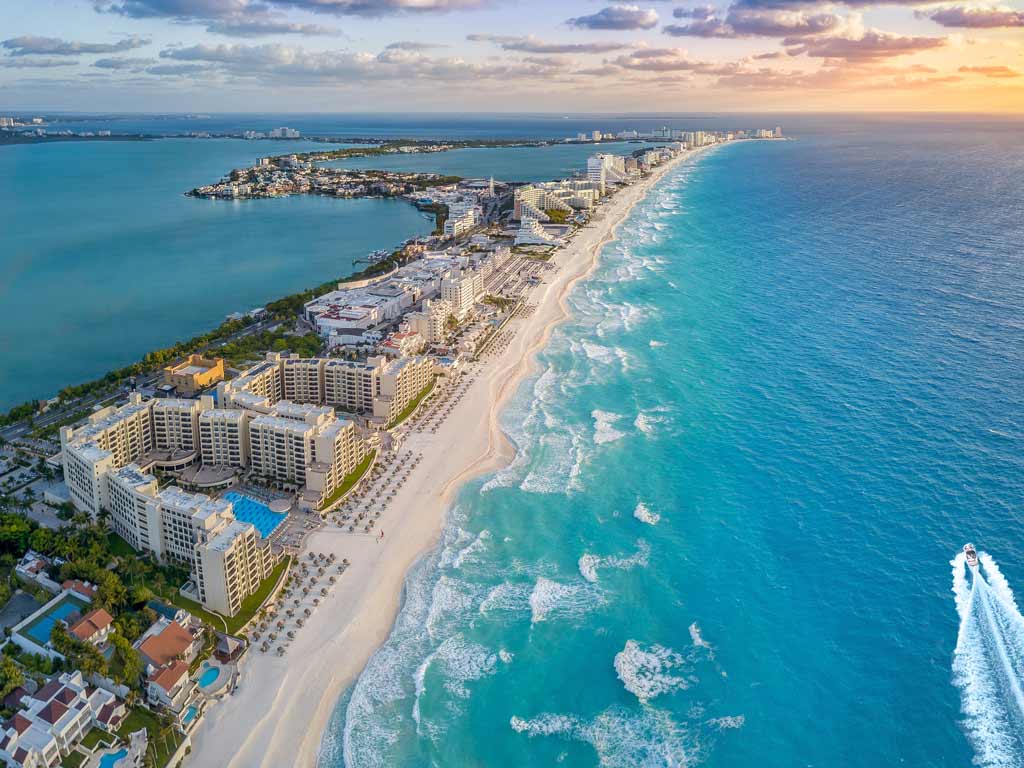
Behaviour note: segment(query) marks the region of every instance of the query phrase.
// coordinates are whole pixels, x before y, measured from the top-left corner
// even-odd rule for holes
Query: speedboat
[[[978,559],[976,550],[973,544],[969,543],[964,545],[963,549],[966,559],[967,565],[973,568],[978,566]]]

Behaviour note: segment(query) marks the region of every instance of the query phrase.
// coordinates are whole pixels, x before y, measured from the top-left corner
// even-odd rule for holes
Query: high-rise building
[[[248,423],[251,417],[250,412],[240,409],[209,409],[200,414],[199,423],[199,438],[202,464],[205,466],[244,467],[249,465],[249,436]]]
[[[408,314],[406,319],[411,329],[421,335],[428,344],[441,344],[449,337],[448,320],[453,314],[451,303],[443,299],[428,299],[423,302],[421,311]]]
[[[472,310],[476,302],[483,295],[483,279],[478,271],[470,269],[455,271],[441,282],[441,297],[451,305],[452,313],[461,319],[466,317]]]

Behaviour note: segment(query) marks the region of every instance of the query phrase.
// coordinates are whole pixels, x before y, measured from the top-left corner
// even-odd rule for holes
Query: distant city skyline
[[[904,110],[1024,112],[1024,11],[1017,5],[958,0],[943,3],[793,0],[734,0],[711,5],[653,0],[633,4],[575,0],[553,4],[522,0],[8,0],[0,10],[0,110],[349,112],[364,111],[626,112],[631,111],[900,111]]]

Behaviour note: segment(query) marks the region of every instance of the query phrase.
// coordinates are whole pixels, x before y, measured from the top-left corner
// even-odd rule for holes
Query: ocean
[[[977,118],[791,119],[796,140],[725,146],[677,167],[636,207],[592,275],[571,293],[572,319],[556,329],[536,375],[523,383],[501,420],[520,452],[511,466],[463,487],[438,545],[410,570],[394,631],[340,702],[324,738],[319,768],[390,766],[882,766],[1024,766],[1020,673],[1024,667],[1024,625],[1010,592],[1024,581],[1024,544],[1019,511],[1024,505],[1024,279],[1019,262],[1024,233],[1024,156],[1020,121]],[[989,586],[966,586],[960,547],[971,539],[983,550]]]

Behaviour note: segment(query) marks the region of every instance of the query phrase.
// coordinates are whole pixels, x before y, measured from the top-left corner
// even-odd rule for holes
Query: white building
[[[248,423],[252,414],[245,409],[212,409],[204,411],[200,416],[199,423],[201,459],[203,466],[244,467],[249,465],[249,438]]]
[[[442,281],[441,288],[441,298],[449,303],[455,316],[462,319],[470,314],[476,302],[483,294],[483,280],[478,270],[454,270],[451,276]]]
[[[97,725],[113,733],[126,715],[126,708],[111,692],[86,685],[81,671],[64,672],[33,693],[22,696],[20,709],[6,722],[0,740],[0,757],[6,765],[21,768],[55,768],[69,755],[89,731]]]
[[[434,370],[433,360],[425,357],[405,357],[387,363],[379,378],[380,394],[374,401],[374,416],[389,424],[395,420],[409,405],[432,381]]]
[[[441,344],[449,337],[448,320],[454,313],[450,302],[444,299],[424,300],[421,311],[408,314],[406,319],[411,329],[423,337],[428,344]]]
[[[469,198],[461,198],[448,204],[448,215],[445,221],[443,232],[446,237],[457,237],[474,228],[480,223],[481,213],[476,200]]]

